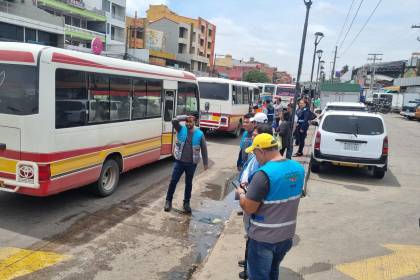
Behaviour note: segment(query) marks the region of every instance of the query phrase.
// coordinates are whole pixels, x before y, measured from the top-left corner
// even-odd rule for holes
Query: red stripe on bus
[[[59,152],[51,153],[36,153],[22,152],[10,150],[6,150],[1,153],[0,156],[10,159],[19,160],[24,160],[36,162],[51,162],[65,159],[73,157],[79,156],[113,148],[120,147],[131,144],[144,142],[149,140],[160,139],[160,135],[159,137],[148,138],[148,139],[134,141],[121,144],[117,144],[101,146],[97,147],[86,148],[68,151]]]
[[[33,54],[30,52],[20,51],[0,50],[0,61],[6,61],[21,62],[34,63],[35,61]]]
[[[17,175],[3,172],[0,172],[0,177],[3,178],[11,179],[15,179],[15,176]]]
[[[172,78],[192,80],[196,80],[195,76],[183,72],[183,77],[176,76],[164,74],[155,73],[143,71],[131,69],[108,66],[91,61],[75,57],[68,55],[57,53],[53,53],[52,62],[62,63],[76,65],[91,67],[105,69],[120,71],[135,73],[142,74],[153,75],[163,77],[168,77]]]

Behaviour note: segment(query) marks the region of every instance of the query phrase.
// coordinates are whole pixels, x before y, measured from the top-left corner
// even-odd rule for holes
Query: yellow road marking
[[[339,271],[357,280],[391,280],[414,275],[420,273],[420,246],[416,246],[393,244],[387,244],[382,246],[394,252],[386,256],[375,257],[351,263],[342,264],[337,266],[336,267]]]
[[[59,262],[69,259],[69,256],[57,254],[52,252],[39,251],[35,251],[16,248],[0,248],[0,279],[5,280],[9,280],[18,277],[26,275],[45,268],[53,265]]]

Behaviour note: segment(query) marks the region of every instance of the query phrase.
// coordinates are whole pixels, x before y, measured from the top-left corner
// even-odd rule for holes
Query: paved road
[[[320,174],[311,174],[308,186],[309,196],[301,201],[296,241],[296,245],[282,264],[288,279],[420,279],[420,148],[420,122],[406,120],[397,115],[393,114],[385,116],[389,135],[390,149],[389,170],[383,180],[374,179],[366,170],[336,167],[322,170]],[[400,247],[405,244],[409,247]]]
[[[209,153],[213,163],[209,171],[203,173],[201,169],[194,183],[193,200],[193,216],[187,216],[177,210],[167,214],[162,211],[163,201],[172,167],[172,160],[168,159],[124,174],[120,182],[120,188],[110,197],[101,199],[94,196],[84,189],[80,189],[45,198],[36,198],[0,192],[0,279],[11,279],[20,275],[24,279],[76,279],[143,279],[186,279],[206,255],[209,248],[213,245],[221,231],[223,223],[208,224],[216,218],[224,221],[231,213],[231,197],[227,198],[228,191],[226,182],[235,172],[238,139],[233,139],[226,135],[209,135]],[[181,181],[175,199],[175,207],[179,210],[182,202],[183,188]]]

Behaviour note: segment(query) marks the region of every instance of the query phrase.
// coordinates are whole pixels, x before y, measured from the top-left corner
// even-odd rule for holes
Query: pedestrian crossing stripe
[[[15,248],[0,248],[0,279],[4,280],[8,280],[12,279],[32,273],[51,266],[63,261],[70,259],[70,257],[66,255],[57,254],[57,253],[41,251],[37,251]]]

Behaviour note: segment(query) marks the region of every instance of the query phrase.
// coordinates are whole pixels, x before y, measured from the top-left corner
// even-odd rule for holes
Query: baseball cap
[[[266,123],[268,120],[267,115],[264,113],[258,112],[260,113],[256,113],[254,117],[250,119],[251,122],[262,123]]]
[[[252,145],[245,150],[247,152],[245,153],[250,153],[254,151],[257,148],[262,149],[274,147],[279,145],[278,144],[275,138],[271,135],[267,133],[263,133],[258,135],[254,138]]]

